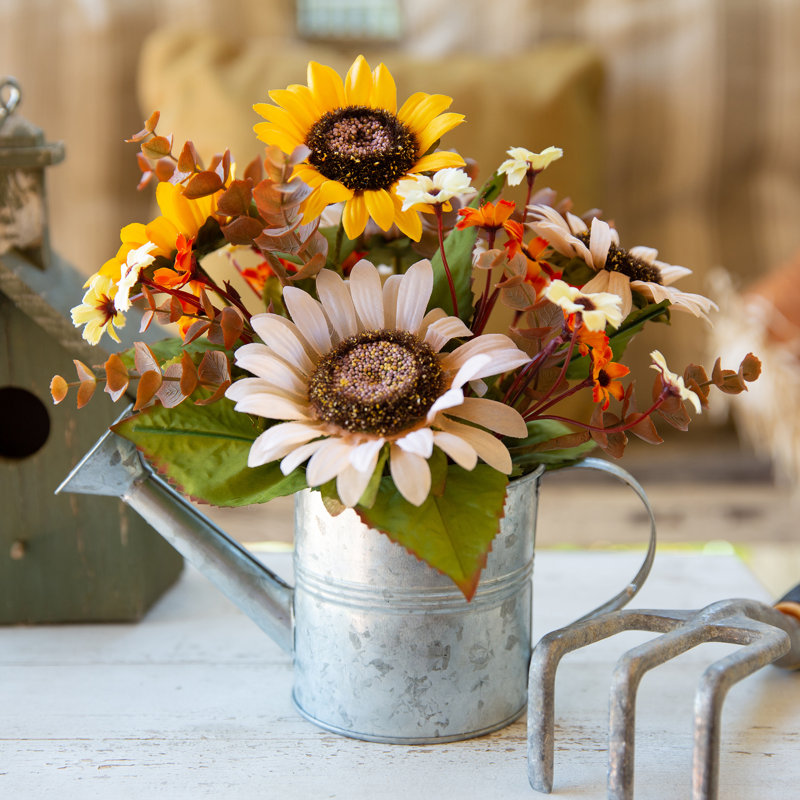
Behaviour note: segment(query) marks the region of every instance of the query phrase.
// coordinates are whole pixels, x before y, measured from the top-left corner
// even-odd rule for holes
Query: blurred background
[[[800,572],[793,510],[799,458],[797,311],[798,285],[790,266],[800,243],[800,3],[783,0],[467,0],[227,0],[0,0],[0,74],[14,75],[23,87],[22,114],[66,146],[66,161],[47,171],[52,246],[87,277],[117,250],[120,227],[152,218],[152,194],[136,192],[135,146],[123,143],[155,109],[161,111],[160,131],[194,141],[203,158],[229,147],[242,165],[261,150],[251,128],[258,119],[250,107],[267,99],[267,90],[305,81],[305,65],[310,58],[344,70],[359,52],[390,67],[401,97],[420,90],[454,96],[452,109],[468,117],[442,144],[478,161],[482,177],[489,177],[512,145],[538,150],[552,144],[566,153],[540,180],[574,199],[576,212],[598,207],[617,224],[623,245],[657,247],[661,259],[695,271],[680,288],[708,294],[714,271],[722,267],[733,282],[724,295],[717,334],[689,315],[675,313],[667,347],[654,330],[633,344],[634,359],[645,372],[649,350],[660,346],[677,372],[690,360],[709,364],[723,350],[730,367],[750,348],[775,366],[737,406],[735,426],[724,413],[702,416],[690,434],[672,434],[659,449],[632,446],[626,465],[652,493],[667,541],[723,540],[779,546],[784,571]],[[597,518],[577,531],[552,522],[548,543],[602,544],[642,538],[641,512],[604,504],[605,488],[588,488]],[[244,538],[291,538],[289,508],[278,506],[268,527],[254,531],[252,519],[241,523]],[[555,509],[568,485],[556,476],[547,502]]]

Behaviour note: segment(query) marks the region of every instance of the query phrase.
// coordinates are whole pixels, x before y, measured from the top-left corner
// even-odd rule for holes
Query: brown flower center
[[[632,255],[626,250],[611,243],[609,249],[604,269],[608,271],[620,272],[625,275],[632,281],[637,280],[661,285],[663,281],[661,273],[658,267]],[[575,235],[589,248],[590,234],[586,232]]]
[[[396,434],[422,419],[445,388],[444,374],[433,350],[410,332],[381,330],[363,332],[344,340],[322,357],[309,382],[308,398],[318,418],[350,431],[382,435]]]
[[[393,114],[386,110],[362,106],[347,106],[326,113],[311,126],[304,143],[312,150],[308,160],[322,175],[355,191],[386,189],[408,172],[417,159],[417,141],[412,131]]]

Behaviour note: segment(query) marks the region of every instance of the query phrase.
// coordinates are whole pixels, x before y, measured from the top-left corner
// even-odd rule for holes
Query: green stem
[[[453,316],[460,317],[459,312],[455,288],[452,276],[445,252],[443,227],[442,210],[440,204],[435,204],[434,207],[437,220],[437,226],[440,250],[445,271],[450,291],[451,299],[453,307]]]

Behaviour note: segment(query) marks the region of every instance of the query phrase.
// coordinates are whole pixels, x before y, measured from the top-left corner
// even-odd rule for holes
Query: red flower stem
[[[531,169],[530,168],[526,174],[527,184],[527,194],[522,217],[522,225],[525,225],[528,212],[528,207],[531,197],[534,183],[537,172]]]
[[[201,268],[198,263],[198,276],[201,282],[233,307],[237,308],[243,315],[246,321],[249,323],[251,315],[241,301],[234,298],[214,281],[206,271]]]
[[[541,413],[549,408],[581,390],[591,385],[592,381],[588,376],[587,378],[553,398],[550,399],[544,406],[540,405],[535,408],[530,408],[523,413],[523,418],[527,421],[534,418],[538,418]]]
[[[601,432],[606,434],[611,433],[622,432],[636,426],[643,420],[652,414],[664,401],[670,392],[662,392],[649,409],[641,414],[633,421],[615,426],[611,428],[602,428],[567,418],[555,415],[543,415],[536,418],[539,419],[548,419],[563,422],[572,425],[576,425],[587,430]]]
[[[459,317],[458,306],[454,284],[449,265],[447,261],[445,250],[442,213],[441,205],[435,203],[434,208],[437,220],[437,226],[440,250],[443,264],[447,278],[453,307],[453,315]]]
[[[576,324],[574,328],[571,336],[568,350],[565,356],[563,365],[556,380],[545,394],[534,407],[528,409],[527,413],[535,413],[540,410],[553,393],[558,385],[562,382],[568,369],[575,346],[578,331],[580,326]]]
[[[141,275],[140,281],[142,284],[154,289],[158,292],[167,294],[189,304],[193,305],[198,309],[202,309],[202,304],[199,299],[190,293],[168,287],[163,286]]]

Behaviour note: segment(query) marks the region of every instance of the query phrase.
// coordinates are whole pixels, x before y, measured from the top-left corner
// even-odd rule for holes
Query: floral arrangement
[[[352,507],[363,520],[451,578],[469,599],[499,526],[508,481],[539,467],[569,464],[597,446],[615,458],[622,455],[629,433],[658,444],[654,415],[682,431],[708,402],[710,386],[736,394],[759,375],[759,360],[749,354],[735,371],[689,365],[680,375],[670,370],[660,352],[652,352],[653,395],[641,411],[622,359],[628,341],[647,324],[668,321],[674,309],[706,319],[715,303],[673,285],[691,271],[661,262],[651,247],[622,248],[617,231],[595,210],[581,217],[551,190],[535,188],[536,177],[563,153],[554,146],[536,154],[518,146],[480,188],[473,187],[475,171],[459,154],[438,148],[441,138],[464,121],[446,96],[415,93],[398,108],[394,78],[382,63],[374,70],[359,56],[343,78],[329,67],[310,62],[307,83],[269,92],[270,103],[257,103],[256,135],[266,144],[265,154],[238,173],[227,150],[205,166],[190,141],[175,155],[173,139],[157,132],[158,112],[129,140],[140,145],[141,188],[155,182],[160,217],[122,228],[120,249],[88,280],[83,301],[71,311],[74,322],[93,345],[105,334],[116,341],[132,303],[143,307],[142,332],[155,321],[177,324],[180,336],[112,355],[97,368],[76,361],[77,381],[54,376],[50,389],[56,403],[75,385],[79,408],[88,402],[100,381],[115,402],[136,382],[134,413],[115,425],[184,494],[226,507],[259,503],[309,487],[318,488],[332,514]],[[580,392],[591,395],[591,417],[581,420],[558,413],[561,401]],[[500,195],[515,185],[527,194],[521,207]]]

